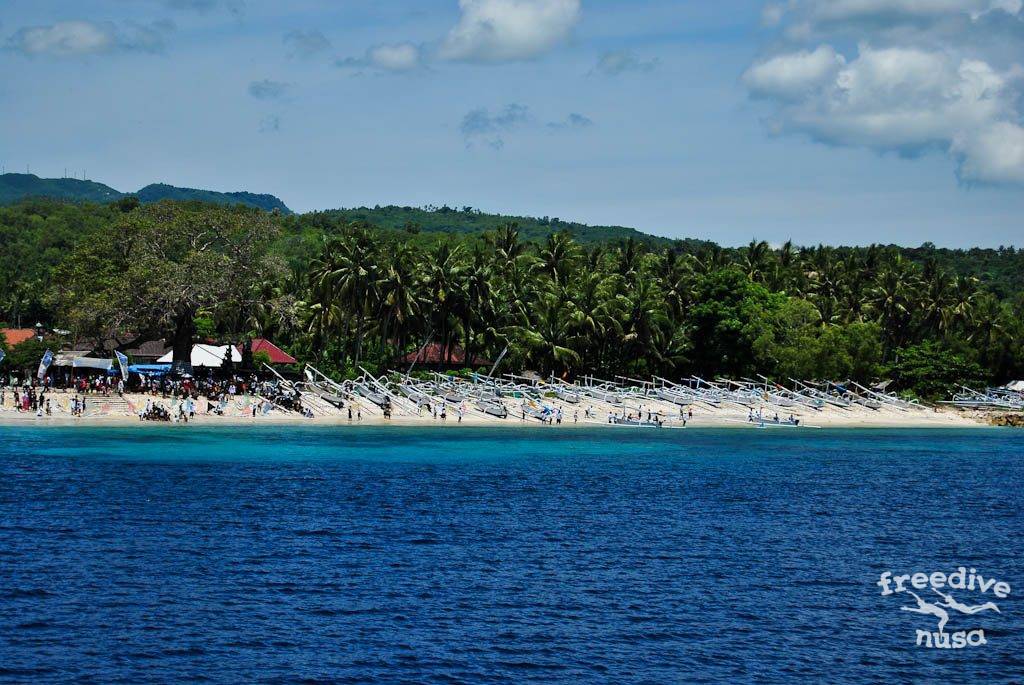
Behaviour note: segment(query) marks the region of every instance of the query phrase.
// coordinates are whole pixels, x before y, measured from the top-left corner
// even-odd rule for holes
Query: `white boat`
[[[670,402],[679,406],[689,406],[693,404],[695,400],[692,396],[688,396],[667,388],[662,387],[655,390],[655,394],[657,398]]]
[[[558,385],[560,386],[555,386],[554,393],[561,400],[570,404],[579,404],[581,400],[579,393],[572,390],[564,386]]]
[[[476,404],[478,409],[488,415],[503,419],[508,418],[508,411],[505,405],[499,401],[481,401]]]

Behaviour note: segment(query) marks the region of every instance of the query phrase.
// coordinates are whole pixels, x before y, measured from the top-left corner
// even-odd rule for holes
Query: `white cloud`
[[[148,25],[129,23],[122,30],[111,22],[97,22],[72,20],[59,22],[49,25],[22,28],[8,39],[7,48],[28,56],[47,55],[57,57],[73,57],[123,51],[160,52],[164,47],[164,34],[174,27],[169,22],[160,22]]]
[[[786,11],[785,5],[770,3],[762,9],[761,19],[762,25],[770,27],[778,25],[782,21]]]
[[[530,120],[529,108],[524,105],[513,103],[506,106],[495,115],[485,108],[480,108],[472,110],[465,115],[460,125],[460,130],[466,141],[467,147],[472,147],[476,143],[481,142],[494,149],[498,150],[504,147],[504,134],[526,125]]]
[[[753,65],[743,74],[743,81],[753,95],[760,97],[775,98],[790,100],[802,97],[812,90],[833,79],[845,63],[843,56],[836,53],[832,46],[822,45],[811,51],[805,50],[776,56]]]
[[[660,63],[657,58],[646,60],[639,58],[633,51],[623,50],[609,51],[602,54],[591,73],[597,73],[607,76],[617,76],[629,72],[650,72],[656,69]]]
[[[1021,8],[1021,0],[813,0],[805,3],[810,9],[812,16],[820,20],[835,21],[855,19],[888,18],[933,18],[961,14],[975,18],[992,11],[1001,10],[1011,14],[1017,14]]]
[[[799,133],[828,145],[862,147],[911,157],[936,150],[946,153],[956,164],[958,177],[965,183],[1024,183],[1023,69],[1016,63],[1024,53],[1024,20],[1021,0],[790,0],[776,15],[784,51],[750,66],[741,79],[751,96],[775,104],[768,124],[774,133]],[[851,38],[860,42],[857,51],[843,56],[834,46],[848,44]],[[811,40],[819,44],[812,49],[806,45]],[[775,3],[773,13],[784,6]]]
[[[454,61],[493,62],[528,60],[546,53],[567,39],[581,17],[581,0],[458,0],[462,13],[459,21],[442,42],[439,52],[441,58]]]
[[[478,108],[470,111],[464,115],[459,128],[468,149],[483,145],[499,151],[504,147],[507,135],[526,130],[538,130],[545,129],[552,133],[581,131],[595,126],[593,119],[579,113],[570,113],[561,120],[549,121],[544,125],[534,117],[526,105],[511,103],[493,114],[488,108]]]
[[[371,48],[368,54],[369,61],[376,67],[389,71],[409,71],[419,68],[421,64],[420,51],[419,47],[411,43],[401,43],[392,45],[381,45]]]
[[[385,44],[374,46],[368,49],[363,57],[338,59],[335,63],[337,67],[356,69],[369,68],[396,73],[416,71],[424,66],[422,52],[420,47],[412,43],[405,42],[396,44]]]
[[[1014,122],[1019,120],[1016,70],[1000,72],[984,61],[953,58],[945,53],[906,48],[873,49],[862,45],[857,58],[830,72],[809,67],[811,53],[785,54],[751,68],[744,80],[753,93],[776,100],[773,127],[779,132],[803,133],[820,142],[836,145],[861,147],[913,156],[934,148],[947,151],[959,162],[961,179],[971,182],[1010,182],[1024,177],[1024,158],[1011,144],[998,156],[999,136],[1008,137],[1008,144],[1021,129]]]
[[[953,142],[951,150],[958,160],[960,177],[963,181],[992,184],[1024,184],[1024,128],[1017,124],[1003,121],[995,123],[981,129],[959,135]]]

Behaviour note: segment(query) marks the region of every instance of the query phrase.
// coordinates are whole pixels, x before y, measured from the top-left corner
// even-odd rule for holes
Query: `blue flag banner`
[[[115,351],[115,355],[121,372],[122,377],[126,382],[128,379],[128,357],[119,351]]]
[[[5,351],[2,349],[0,349],[0,362],[2,362],[6,355]]]
[[[37,375],[39,380],[43,380],[53,360],[53,353],[51,350],[47,349],[43,356],[39,366],[38,373]]]

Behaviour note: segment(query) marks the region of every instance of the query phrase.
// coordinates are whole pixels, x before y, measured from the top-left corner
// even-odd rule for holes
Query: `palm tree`
[[[762,282],[767,271],[771,251],[767,242],[763,241],[751,241],[744,253],[742,265],[745,272],[750,279],[756,282]]]
[[[376,245],[364,229],[350,229],[346,234],[327,243],[311,274],[314,290],[321,295],[320,303],[325,304],[323,296],[329,298],[345,316],[345,339],[349,338],[349,332],[354,328],[354,348],[351,353],[355,366],[360,362],[366,327],[366,312],[373,310],[377,293],[375,287],[378,280],[375,249]]]
[[[540,369],[545,375],[556,373],[560,376],[566,376],[581,359],[579,352],[575,349],[579,341],[580,314],[570,301],[557,292],[546,292],[537,303],[531,319],[524,321],[510,331],[514,337],[521,341],[528,351],[528,357],[539,365]]]
[[[475,326],[479,325],[480,332],[486,329],[485,322],[493,320],[493,301],[491,297],[492,289],[493,273],[483,250],[477,248],[473,253],[471,261],[465,271],[465,296],[462,303],[462,322],[465,358],[468,366],[475,358],[474,352]]]
[[[641,368],[651,365],[644,362],[655,357],[655,341],[663,328],[668,328],[669,322],[663,308],[663,298],[654,279],[640,278],[634,287],[625,294],[619,296],[623,337],[622,356],[620,360],[622,364],[632,364]]]
[[[900,255],[896,255],[880,272],[870,295],[870,303],[876,314],[878,322],[882,325],[886,343],[884,356],[888,356],[888,352],[902,345],[905,339],[911,316],[911,302],[915,295],[916,279],[911,267]]]
[[[393,350],[396,354],[404,348],[410,334],[415,332],[415,323],[419,321],[422,313],[422,297],[417,283],[413,255],[409,247],[400,245],[391,256],[382,270],[377,285],[381,308],[381,350],[391,341]]]
[[[526,252],[526,245],[520,242],[518,224],[514,222],[509,222],[502,225],[490,239],[495,251],[495,261],[500,264],[512,263]]]
[[[599,369],[611,341],[620,340],[622,335],[622,328],[617,315],[619,304],[616,295],[621,286],[621,278],[618,274],[608,275],[601,272],[587,271],[580,274],[571,291],[570,296],[573,306],[580,314],[577,324],[577,331],[580,337],[580,350],[583,363],[590,371]]]
[[[576,258],[577,248],[575,243],[567,233],[559,232],[549,236],[539,255],[541,262],[541,271],[549,276],[557,287],[564,289],[568,281]]]
[[[953,320],[953,311],[951,307],[953,296],[953,279],[932,260],[926,263],[922,275],[921,304],[921,326],[925,334],[946,334]]]
[[[433,320],[433,329],[437,332],[446,351],[446,361],[450,362],[454,335],[458,322],[455,315],[461,305],[465,284],[463,277],[465,268],[462,262],[463,244],[453,246],[449,240],[438,244],[425,263],[421,265],[422,271],[420,279],[425,292],[427,310],[431,312]]]

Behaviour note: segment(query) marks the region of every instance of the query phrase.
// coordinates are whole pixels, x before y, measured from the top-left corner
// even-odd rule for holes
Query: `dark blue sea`
[[[1007,430],[856,431],[476,429],[466,428],[221,428],[32,429],[0,427],[0,680],[15,682],[167,683],[171,682],[292,683],[1011,683],[1024,677],[1024,433]],[[1013,592],[992,611],[952,616],[946,631],[983,629],[987,644],[956,650],[929,649],[915,644],[916,629],[936,631],[936,618],[899,609],[915,603],[906,595],[880,595],[880,573],[952,572],[961,565],[1009,584]],[[961,603],[982,604],[981,593],[955,592]],[[942,601],[929,590],[920,590],[923,600]]]

